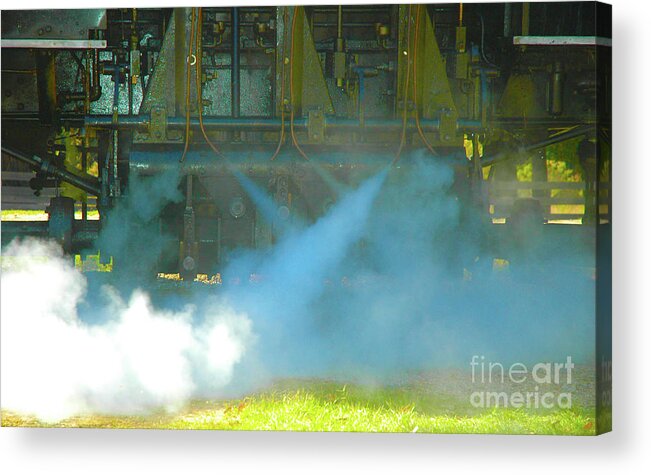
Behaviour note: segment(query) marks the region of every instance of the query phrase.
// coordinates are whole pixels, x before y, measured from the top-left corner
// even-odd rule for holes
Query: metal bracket
[[[183,135],[182,131],[174,129],[168,129],[168,118],[166,109],[160,106],[156,106],[151,108],[149,121],[147,131],[136,131],[134,135],[134,142],[139,143],[176,143],[183,141]]]
[[[325,121],[325,116],[321,109],[313,109],[308,111],[308,129],[309,143],[323,143],[325,139],[325,130],[326,126]]]
[[[439,138],[442,145],[457,145],[458,140],[457,137],[457,114],[454,110],[446,109],[441,112],[440,117]]]
[[[149,127],[149,132],[151,137],[156,140],[166,140],[167,136],[167,118],[166,109],[159,107],[152,107],[150,120]]]

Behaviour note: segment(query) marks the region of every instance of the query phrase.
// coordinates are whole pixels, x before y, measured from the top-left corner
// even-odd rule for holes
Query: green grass
[[[0,213],[0,219],[3,221],[20,221],[43,220],[47,220],[48,218],[45,210],[31,210],[9,209],[3,209]],[[97,209],[88,209],[88,220],[95,220],[99,219],[99,213]],[[80,209],[75,212],[75,219],[81,219],[82,215]]]
[[[2,209],[0,213],[1,213],[1,218],[3,221],[8,220],[30,220],[36,218],[47,219],[47,215],[44,210],[28,210],[6,209]]]
[[[384,387],[346,386],[329,382],[294,382],[281,383],[267,391],[241,399],[226,401],[194,401],[176,414],[159,412],[145,416],[103,416],[93,415],[74,417],[53,425],[42,424],[37,419],[3,412],[2,426],[31,426],[184,429],[312,431],[397,432],[537,434],[575,435],[595,435],[594,417],[590,411],[572,410],[537,412],[510,409],[470,410],[463,401],[438,397],[413,387]]]
[[[399,389],[375,389],[344,386],[337,390],[324,391],[313,388],[265,393],[229,403],[218,411],[211,410],[194,412],[178,417],[169,424],[170,429],[264,430],[303,431],[403,432],[539,434],[590,435],[594,433],[594,419],[578,411],[562,411],[542,413],[532,413],[521,410],[495,409],[481,412],[469,411],[458,402],[458,412],[452,409],[456,404]]]

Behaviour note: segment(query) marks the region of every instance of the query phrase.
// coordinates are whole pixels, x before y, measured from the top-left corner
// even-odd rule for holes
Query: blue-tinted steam
[[[142,280],[156,275],[156,265],[169,237],[161,234],[159,216],[166,205],[180,202],[184,196],[179,189],[180,171],[176,169],[169,169],[155,177],[141,177],[134,173],[130,178],[128,194],[120,198],[108,215],[96,244],[103,254],[114,258],[116,276],[125,286],[142,285]]]
[[[329,213],[311,226],[286,236],[253,271],[262,275],[262,281],[224,290],[223,296],[236,308],[250,316],[260,337],[256,350],[249,353],[251,369],[236,373],[236,379],[261,378],[261,371],[273,376],[393,377],[401,371],[446,366],[465,367],[473,354],[480,354],[497,361],[514,362],[553,361],[571,355],[574,361],[589,362],[593,355],[594,327],[594,283],[589,270],[592,247],[572,237],[526,233],[528,242],[513,243],[492,233],[495,226],[486,225],[481,212],[465,209],[452,190],[454,175],[451,168],[431,161],[417,160],[412,164],[372,178],[342,197]],[[492,271],[493,257],[507,257],[514,263],[509,270]],[[246,252],[234,266],[246,261]],[[508,257],[499,253],[506,246]]]
[[[397,168],[382,171],[352,190],[329,175],[327,182],[341,194],[336,204],[312,225],[285,228],[271,251],[239,250],[222,273],[225,285],[215,290],[196,290],[190,299],[174,298],[171,303],[178,309],[190,301],[199,308],[226,304],[249,317],[258,342],[246,354],[234,376],[233,386],[255,384],[267,377],[294,376],[390,377],[402,371],[445,366],[465,367],[474,353],[500,362],[560,360],[570,354],[575,362],[589,362],[594,352],[594,258],[590,241],[579,238],[579,227],[559,228],[547,227],[544,236],[528,228],[515,235],[504,232],[506,227],[487,224],[484,210],[474,209],[453,192],[455,175],[449,163],[416,158]],[[145,239],[139,233],[150,228],[143,224],[158,213],[166,201],[180,199],[172,182],[179,180],[172,174],[135,186],[122,213],[118,210],[103,237],[117,256],[117,266],[143,247],[138,242],[157,242],[153,236]],[[241,171],[232,171],[266,220],[277,224],[277,203]],[[493,258],[507,258],[512,264],[505,270],[493,270]],[[130,259],[139,269],[130,269],[134,276],[142,276],[142,259]],[[139,209],[141,203],[151,203],[151,208]],[[239,285],[228,285],[234,275]],[[153,255],[159,246],[148,246]]]
[[[216,397],[262,385],[273,378],[295,376],[379,379],[396,377],[401,372],[451,366],[467,369],[472,355],[484,355],[488,360],[505,362],[563,361],[568,354],[577,363],[589,363],[594,356],[595,326],[594,248],[589,239],[577,238],[578,226],[542,234],[535,228],[522,228],[517,234],[500,232],[508,228],[486,225],[483,211],[467,206],[453,191],[455,174],[448,165],[431,160],[414,160],[366,179],[356,189],[342,190],[337,203],[314,224],[287,229],[270,251],[241,250],[222,271],[226,285],[198,289],[152,302],[140,291],[129,297],[133,284],[143,285],[165,244],[156,220],[165,205],[182,200],[175,171],[147,181],[132,177],[129,196],[113,211],[98,241],[103,253],[115,256],[116,271],[111,280],[124,292],[123,300],[109,292],[81,291],[65,299],[51,291],[53,302],[66,304],[64,314],[74,307],[81,322],[94,313],[95,327],[75,322],[60,326],[71,342],[77,341],[80,327],[84,330],[87,354],[71,354],[68,362],[92,360],[97,334],[106,342],[102,360],[110,363],[125,340],[133,350],[120,368],[131,376],[131,359],[141,365],[143,382],[154,374],[150,398],[123,393],[118,383],[108,386],[139,407],[201,395]],[[262,214],[274,223],[277,205],[245,175],[235,174]],[[92,394],[102,395],[106,389],[100,373],[87,369],[67,379],[80,384],[61,393],[61,402],[77,402],[90,374],[103,384],[92,386]],[[159,359],[177,365],[177,379],[192,386],[181,391],[169,386],[164,368],[145,357],[152,348]],[[60,274],[85,289],[86,281],[66,267],[61,273],[52,265],[52,275]],[[131,328],[143,313],[150,316],[137,333],[115,333],[114,328]],[[161,332],[168,340],[155,337],[169,315],[175,315],[172,331]],[[508,270],[492,270],[494,257],[507,258],[512,263]],[[22,302],[10,308],[3,298],[3,318],[12,311],[18,324]],[[126,388],[140,388],[142,381],[120,379],[119,370],[114,379]],[[49,309],[44,308],[41,317],[44,322],[58,321]],[[18,273],[12,281],[21,289],[29,276]],[[74,373],[74,364],[58,365],[54,371]],[[91,409],[114,410],[103,403],[93,403]],[[231,275],[241,276],[240,285],[229,285]],[[179,346],[177,334],[186,334],[186,342]],[[37,381],[46,375],[32,374],[30,380]],[[80,410],[75,406],[60,413],[67,414]],[[48,290],[49,280],[43,277],[43,291]],[[3,272],[3,289],[10,276]],[[157,398],[159,386],[166,397]],[[215,371],[206,371],[208,360]]]
[[[272,198],[252,180],[243,173],[233,167],[232,172],[251,199],[266,222],[272,225],[277,219],[277,210],[278,206]]]
[[[274,374],[281,372],[301,372],[309,373],[316,369],[319,361],[307,361],[305,357],[315,357],[306,353],[309,348],[310,353],[323,343],[324,339],[315,333],[314,322],[316,307],[328,281],[338,277],[343,262],[350,253],[352,246],[362,238],[373,203],[379,193],[389,170],[385,170],[366,181],[356,190],[347,195],[324,216],[311,226],[288,234],[260,264],[252,271],[259,275],[261,281],[226,290],[226,296],[232,305],[252,316],[256,323],[258,335],[264,335],[259,342],[259,354],[271,364],[266,370]],[[240,266],[242,262],[236,262],[232,266]],[[225,276],[232,271],[226,268]],[[296,365],[301,360],[305,366]]]
[[[328,187],[334,196],[339,196],[351,190],[350,188],[344,184],[340,182],[324,167],[320,163],[311,161],[310,160],[309,164],[314,171],[323,181]]]
[[[295,213],[291,217],[289,213],[289,208],[285,206],[286,215],[284,215],[280,205],[265,190],[260,187],[250,178],[233,166],[231,171],[257,208],[265,222],[273,226],[275,236],[278,237],[304,226],[304,220]]]

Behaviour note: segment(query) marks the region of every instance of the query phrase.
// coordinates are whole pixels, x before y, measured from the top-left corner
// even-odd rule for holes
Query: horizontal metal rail
[[[18,48],[41,49],[105,49],[107,46],[107,40],[94,40],[88,39],[84,40],[72,39],[33,39],[1,39],[0,44],[1,48]]]
[[[280,118],[264,118],[242,117],[237,118],[223,117],[206,117],[202,119],[204,127],[208,129],[227,130],[248,129],[254,131],[275,131],[280,130],[281,124]],[[325,129],[347,130],[356,128],[362,130],[401,130],[404,122],[400,119],[366,119],[362,125],[357,119],[337,118],[325,118]],[[130,116],[119,116],[116,125],[111,116],[101,115],[90,115],[85,117],[85,123],[86,127],[103,128],[133,128],[147,129],[150,124],[150,116],[146,115]],[[461,119],[457,121],[459,129],[477,129],[481,127],[481,121]],[[166,122],[168,127],[177,129],[185,127],[186,122],[184,117],[167,117]],[[424,130],[438,130],[441,122],[437,119],[421,119],[420,124]],[[305,130],[308,126],[308,118],[296,118],[293,122],[295,128]],[[190,119],[190,127],[199,127],[199,120],[196,116]],[[406,127],[410,129],[416,129],[416,122],[408,119]]]
[[[595,36],[513,36],[513,45],[547,46],[605,46],[612,47],[612,39],[610,38]]]
[[[517,181],[495,180],[485,182],[485,186],[492,192],[510,191],[519,190],[585,190],[585,182],[556,182],[538,181],[534,182],[530,181]],[[599,190],[610,188],[610,183],[604,182],[599,182]]]

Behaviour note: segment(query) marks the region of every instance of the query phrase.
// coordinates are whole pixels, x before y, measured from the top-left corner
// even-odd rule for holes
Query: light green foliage
[[[590,435],[594,433],[592,419],[585,415],[568,410],[545,414],[534,414],[519,410],[495,409],[474,416],[442,415],[430,415],[417,411],[414,404],[399,406],[390,400],[382,404],[365,404],[355,399],[347,400],[344,389],[342,398],[324,398],[312,392],[302,391],[280,394],[271,394],[246,399],[238,404],[228,405],[224,411],[202,413],[180,418],[170,424],[171,428],[186,429],[269,430],[316,431],[395,432],[462,433],[548,434],[581,435]]]
[[[465,401],[449,397],[438,396],[421,388],[409,386],[389,386],[375,387],[348,385],[325,381],[289,381],[276,385],[268,391],[241,399],[229,401],[195,401],[178,413],[168,415],[162,411],[145,416],[81,416],[62,421],[54,426],[65,427],[245,430],[336,431],[373,432],[479,433],[585,435],[595,435],[593,411],[571,410],[534,412],[510,409],[495,409],[479,410],[470,408]],[[44,426],[38,420],[6,412],[2,414],[2,426]]]

